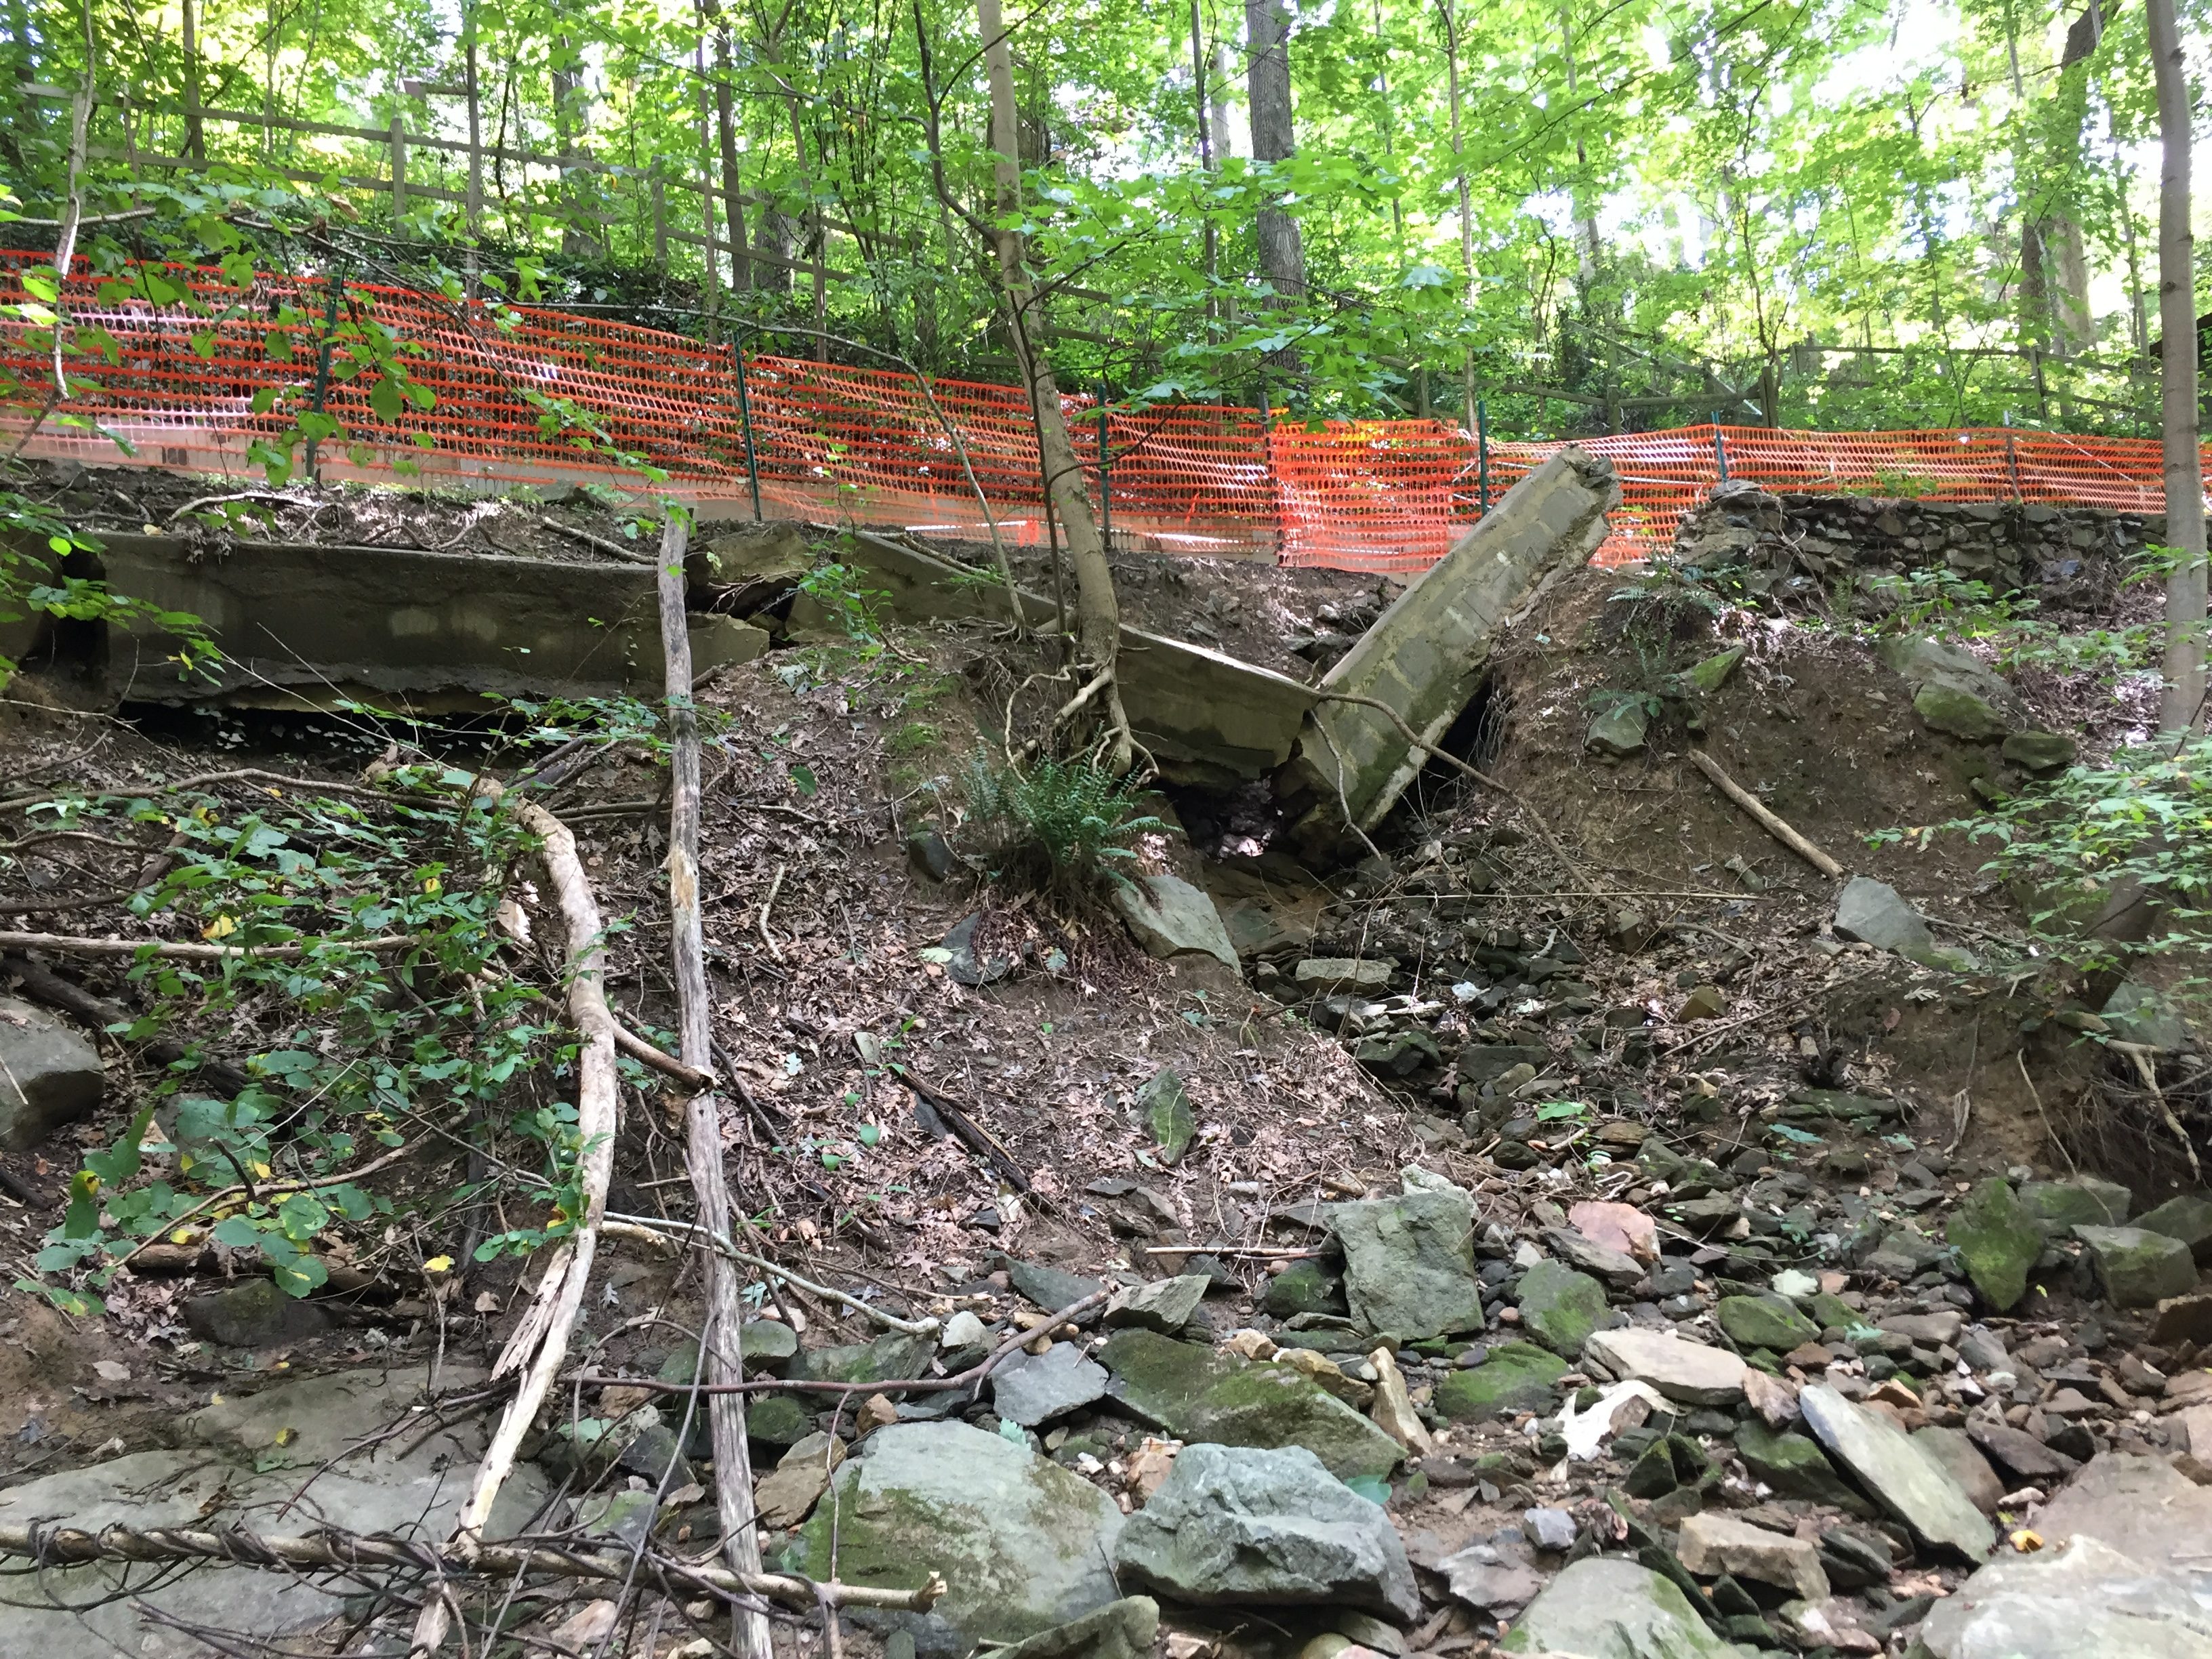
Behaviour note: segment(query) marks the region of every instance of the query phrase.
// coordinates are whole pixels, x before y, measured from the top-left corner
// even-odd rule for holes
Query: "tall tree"
[[[1249,118],[1254,159],[1264,162],[1285,161],[1297,153],[1293,125],[1288,11],[1281,0],[1246,0]],[[1256,210],[1255,230],[1261,271],[1279,296],[1301,298],[1307,289],[1301,230],[1295,218],[1272,202]]]
[[[1104,704],[1108,732],[1105,764],[1117,775],[1129,770],[1135,750],[1115,678],[1120,633],[1118,601],[1104,545],[1080,463],[1069,434],[1054,369],[1042,352],[1039,297],[1029,272],[1026,240],[1022,231],[1018,120],[1009,39],[998,0],[976,0],[989,92],[989,143],[993,161],[994,210],[989,230],[1011,343],[1030,394],[1048,507],[1058,517],[1078,589],[1077,648],[1092,678],[1060,712],[1067,718],[1099,702]]]
[[[2203,714],[2206,693],[2207,565],[2198,392],[2197,335],[2191,210],[2193,112],[2173,0],[2148,0],[2148,22],[2162,149],[2159,252],[2163,452],[2166,516],[2166,543],[2179,556],[2167,585],[2161,730],[2175,738],[2192,729]]]

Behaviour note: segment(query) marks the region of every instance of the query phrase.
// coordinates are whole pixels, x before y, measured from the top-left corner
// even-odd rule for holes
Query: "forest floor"
[[[1170,792],[1134,868],[1180,872],[1210,892],[1249,948],[1239,963],[1146,957],[1104,909],[1073,910],[994,885],[961,802],[967,756],[999,729],[1003,641],[975,623],[801,638],[709,678],[701,878],[732,1187],[785,1279],[757,1304],[775,1372],[864,1382],[955,1372],[1014,1334],[1034,1334],[994,1389],[755,1396],[753,1447],[770,1567],[906,1585],[935,1565],[954,1584],[936,1616],[840,1632],[830,1652],[1019,1639],[1112,1600],[1096,1563],[1036,1563],[1033,1533],[1062,1528],[1158,1595],[1161,1629],[1088,1628],[1059,1652],[1160,1643],[1171,1659],[1483,1653],[1513,1633],[1559,1653],[1901,1652],[1989,1553],[2022,1560],[2073,1530],[2168,1554],[2114,1517],[2153,1490],[2172,1514],[2212,1515],[2211,1304],[2191,1267],[2147,1298],[2073,1222],[2125,1222],[2191,1185],[2077,994],[2032,968],[2018,905],[1960,836],[1869,840],[1972,812],[1976,781],[2017,784],[1988,748],[1930,732],[1863,641],[1740,610],[1638,629],[1618,573],[1582,573],[1501,641],[1468,750],[1501,788],[1431,767],[1355,869],[1314,872],[1273,848],[1265,802]],[[82,1157],[125,1135],[162,1071],[138,1044],[81,1026],[107,1060],[102,1103],[71,1128],[1,1155],[0,1248],[21,1276],[0,1299],[0,1527],[161,1500],[216,1513],[196,1471],[228,1457],[250,1527],[304,1531],[252,1484],[368,1479],[356,1439],[432,1399],[450,1437],[420,1510],[465,1486],[498,1393],[481,1382],[528,1304],[538,1257],[471,1258],[455,1210],[405,1206],[452,1186],[458,1150],[432,1146],[395,1176],[396,1224],[326,1241],[351,1267],[306,1304],[256,1302],[252,1257],[198,1233],[142,1257],[86,1318],[49,1307],[29,1266],[61,1218]],[[628,1232],[605,1239],[518,1528],[696,1559],[716,1526],[684,1355],[701,1310],[697,1264]],[[228,804],[359,778],[404,732],[362,714],[84,713],[34,677],[16,683],[0,744],[15,812],[64,783],[143,789],[190,777]],[[671,1048],[662,764],[621,744],[550,793],[608,916],[608,999],[629,1027]],[[1316,1559],[1251,1584],[1136,1538],[1150,1504],[1213,1528],[1190,1447],[1306,1445],[1384,1513],[1409,1573],[1352,1513]],[[1116,562],[1132,620],[1310,678],[1389,599],[1377,579],[1127,555]],[[1808,838],[1998,969],[1929,967],[1835,934],[1836,886],[1764,832],[1693,769],[1673,703],[1625,761],[1587,744],[1604,693],[1640,694],[1728,645],[1741,662],[1699,705],[1705,750]],[[608,556],[542,519],[628,545],[621,516],[594,501],[534,510],[335,490],[210,532]],[[535,1585],[507,1608],[498,1652],[707,1656],[729,1638],[708,1605],[663,1589]],[[274,1652],[151,1585],[75,1621],[0,1609],[9,1651]],[[123,874],[112,849],[26,828],[4,882],[10,910],[85,936],[162,936],[121,905],[38,913]],[[679,1097],[642,1072],[626,1087],[609,1212],[680,1222],[688,1210]],[[259,1632],[299,1651],[399,1651],[411,1613],[373,1601],[271,1604]],[[103,471],[56,479],[60,506],[97,531],[191,521],[187,485]],[[2108,744],[2124,718],[2058,678],[2019,688],[2051,728]],[[127,958],[16,956],[142,1014],[149,985]],[[1992,1185],[2030,1230],[2009,1299],[1984,1270]],[[1412,1233],[1431,1202],[1463,1206],[1474,1246],[1444,1270]],[[1686,1383],[1679,1347],[1648,1362],[1612,1341],[1664,1333],[1720,1369]],[[1309,1471],[1268,1468],[1252,1504],[1315,1503]],[[1281,1384],[1275,1417],[1219,1402],[1245,1370]],[[1038,1464],[1024,1520],[993,1472],[1002,1455]],[[266,1008],[240,1008],[222,1036],[240,1054],[270,1042]],[[486,732],[455,736],[449,758],[492,768],[513,759]],[[1473,1304],[1409,1334],[1378,1311],[1429,1310],[1457,1285]],[[944,1349],[905,1347],[882,1316],[941,1322]],[[1115,1299],[1057,1335],[1042,1316],[1095,1289]],[[1646,1577],[1600,1588],[1583,1564],[1627,1557]],[[779,1650],[823,1651],[812,1619],[779,1626]],[[389,1412],[316,1382],[388,1382]],[[558,922],[534,889],[521,906],[540,940]],[[857,1433],[855,1479],[830,1473]]]

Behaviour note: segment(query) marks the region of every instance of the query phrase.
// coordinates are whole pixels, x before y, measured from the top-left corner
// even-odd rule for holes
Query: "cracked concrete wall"
[[[1412,584],[1322,679],[1321,690],[1368,697],[1389,705],[1426,742],[1437,743],[1465,708],[1480,684],[1493,635],[1553,574],[1584,564],[1607,533],[1607,514],[1621,498],[1610,464],[1570,446],[1529,473],[1435,566]],[[1346,820],[1367,831],[1379,823],[1427,761],[1388,717],[1374,708],[1322,700],[1310,715],[1277,789],[1292,816],[1291,840],[1308,856],[1332,857],[1352,836]]]

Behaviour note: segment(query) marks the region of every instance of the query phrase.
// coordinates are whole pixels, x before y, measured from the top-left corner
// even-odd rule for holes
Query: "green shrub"
[[[1163,820],[1138,810],[1136,785],[1113,776],[1081,760],[1037,759],[1024,769],[998,762],[979,750],[971,760],[964,782],[970,822],[987,840],[995,879],[1073,897],[1085,896],[1104,881],[1128,884],[1115,865],[1136,857],[1132,843],[1142,835],[1170,829]]]

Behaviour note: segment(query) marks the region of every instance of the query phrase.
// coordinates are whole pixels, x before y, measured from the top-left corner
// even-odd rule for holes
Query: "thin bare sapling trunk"
[[[2197,349],[2191,216],[2192,112],[2173,0],[2148,0],[2148,16],[2162,142],[2159,258],[2164,473],[2166,515],[2165,542],[2179,556],[2168,579],[2161,732],[2177,743],[2196,726],[2204,713],[2207,684],[2205,629],[2207,612],[2206,530],[2201,457]]]

